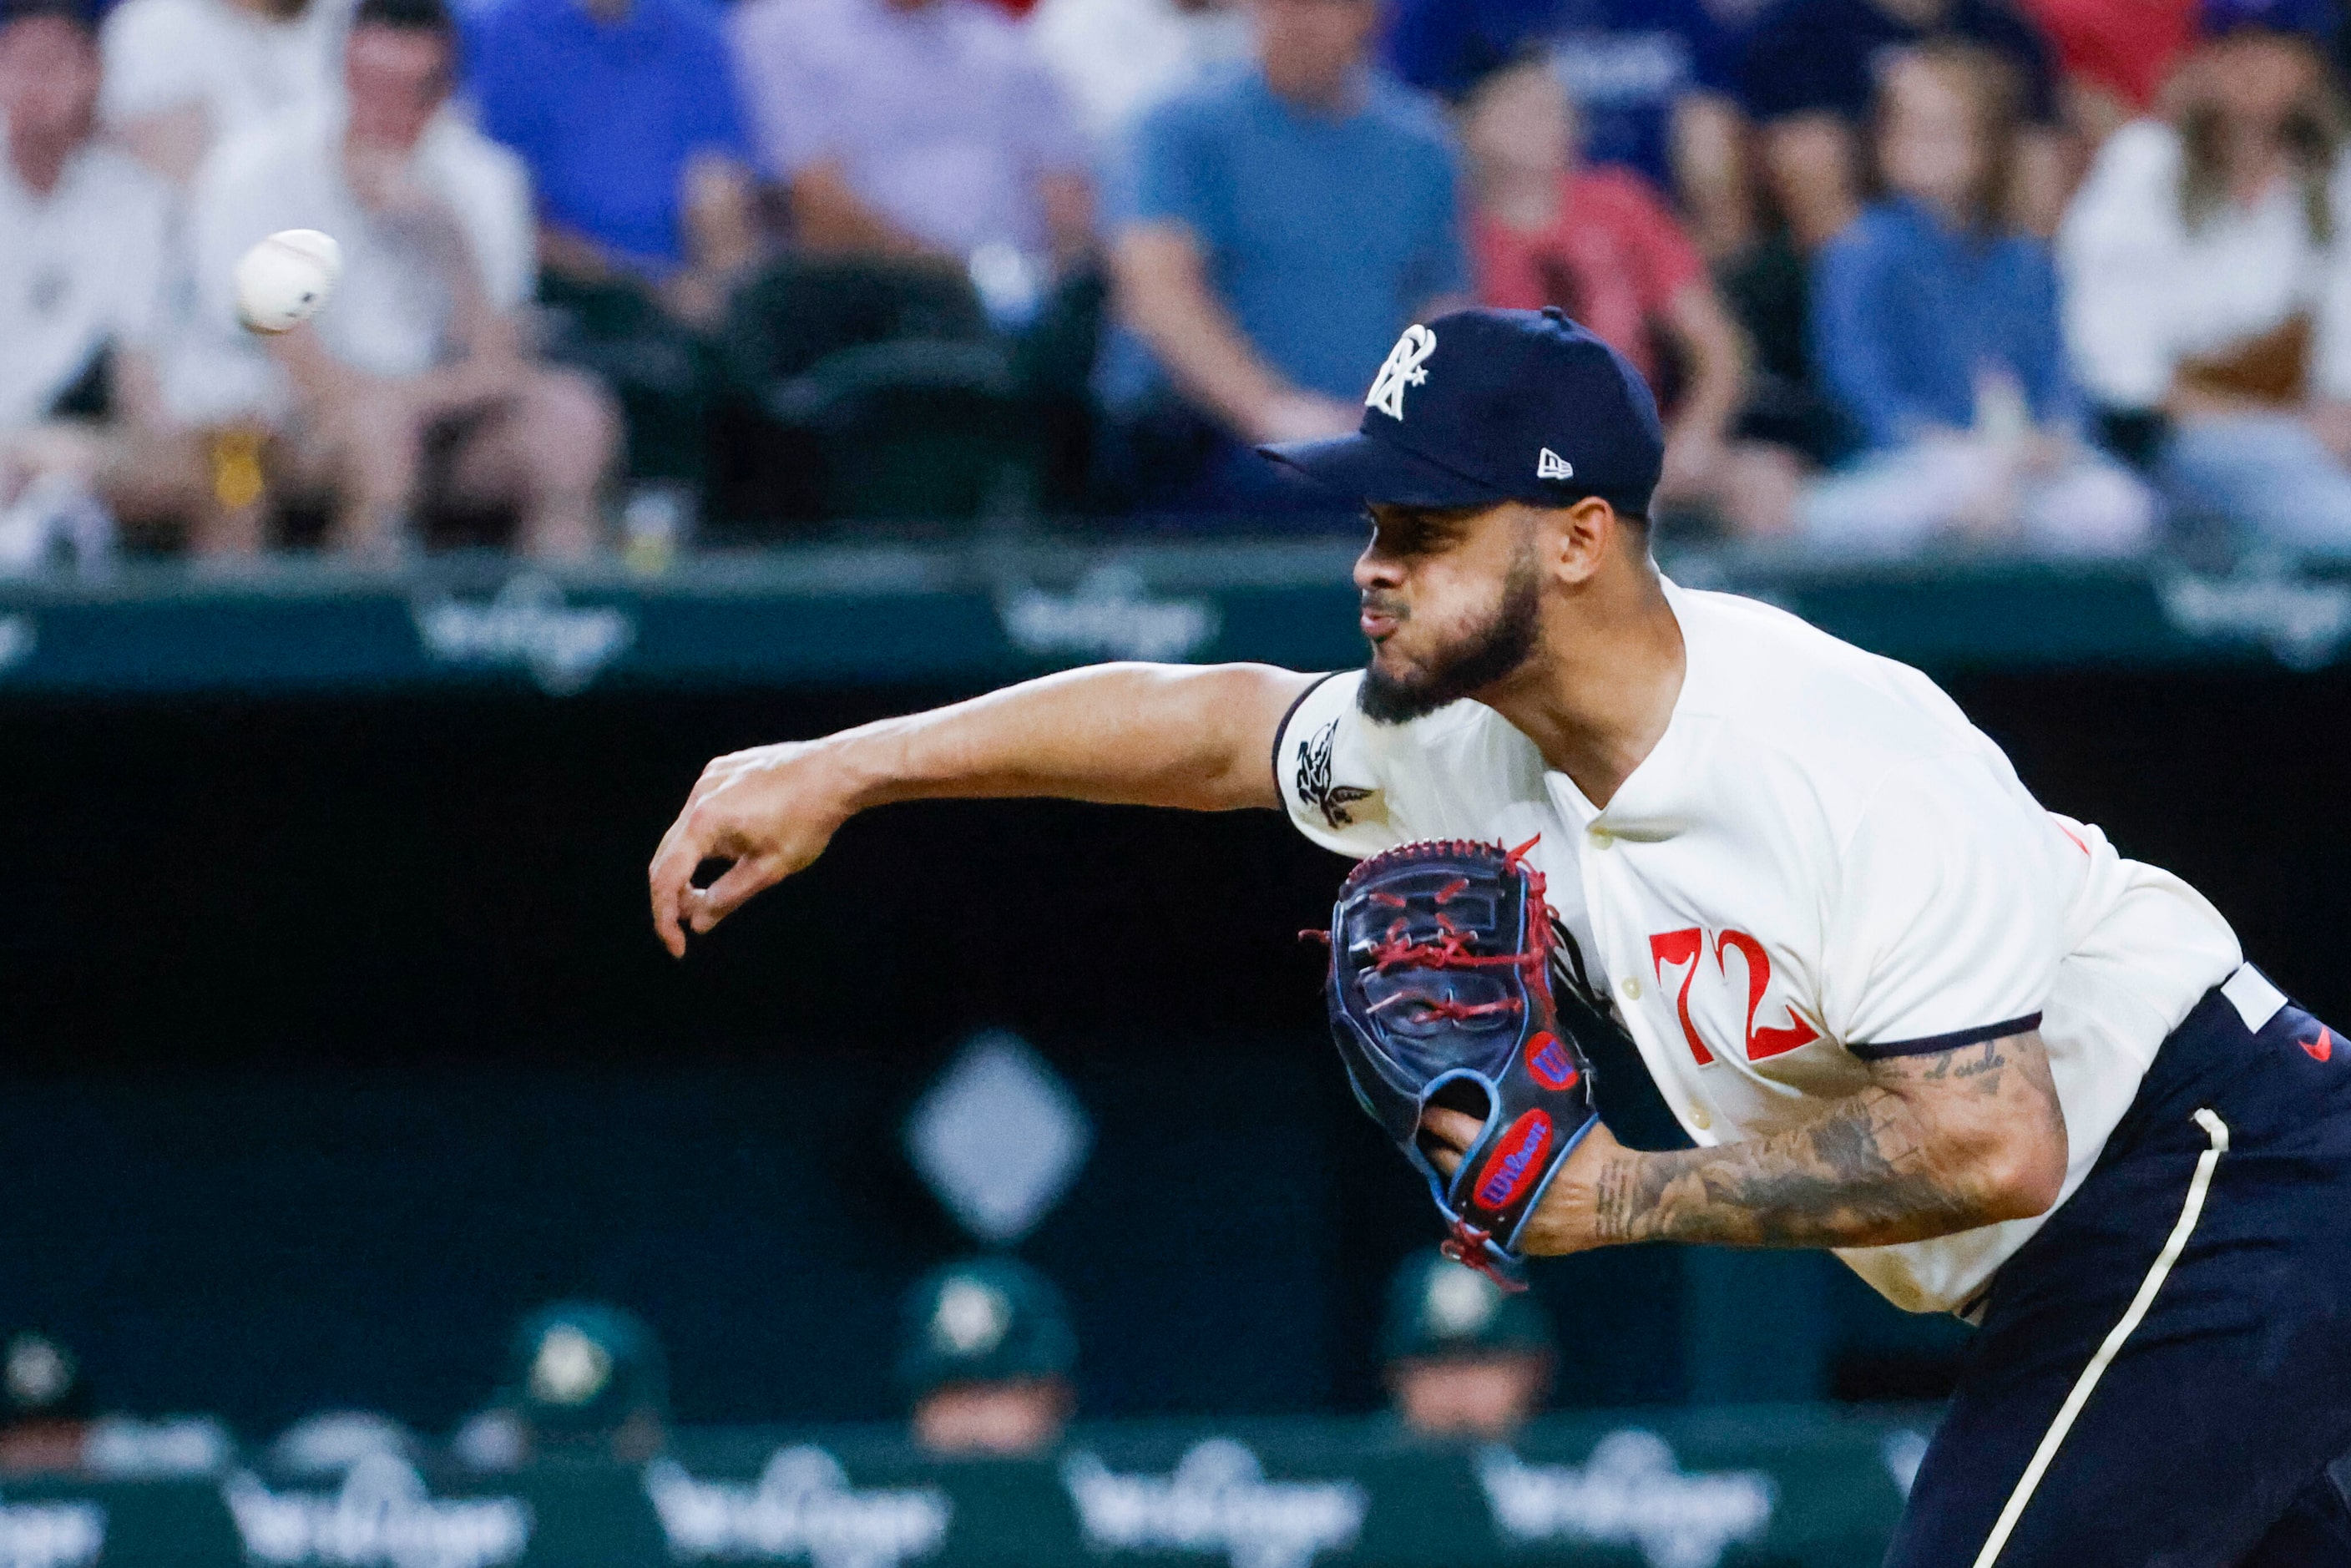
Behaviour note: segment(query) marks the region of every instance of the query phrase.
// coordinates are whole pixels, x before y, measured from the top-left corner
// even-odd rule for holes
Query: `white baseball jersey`
[[[1592,988],[1605,991],[1664,1098],[1693,1141],[1710,1145],[1803,1126],[1865,1086],[1870,1060],[1950,1048],[2039,1028],[2070,1135],[2068,1196],[2087,1174],[2166,1035],[2241,961],[2233,931],[2204,898],[2169,873],[2120,858],[2098,830],[2043,810],[1997,747],[1919,672],[1854,648],[1767,604],[1666,584],[1687,648],[1687,674],[1664,737],[1602,810],[1494,710],[1466,701],[1403,726],[1374,725],[1355,706],[1360,673],[1328,677],[1299,701],[1277,741],[1276,772],[1293,821],[1316,842],[1359,858],[1417,838],[1464,837],[1514,845],[1540,837],[1531,855]],[[1911,1311],[1961,1310],[2041,1222],[2037,1218],[1839,1256],[1891,1301]]]
[[[106,346],[152,351],[168,309],[170,195],[162,184],[125,155],[97,143],[87,143],[69,155],[57,185],[44,194],[25,185],[6,154],[5,127],[0,127],[0,431],[40,422]]]

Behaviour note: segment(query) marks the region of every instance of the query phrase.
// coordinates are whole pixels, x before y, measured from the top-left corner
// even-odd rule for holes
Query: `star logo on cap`
[[[1437,1338],[1458,1339],[1471,1336],[1484,1330],[1499,1306],[1499,1291],[1483,1276],[1461,1268],[1442,1269],[1431,1274],[1426,1304],[1427,1326]]]
[[[956,1279],[948,1282],[940,1293],[930,1326],[931,1337],[941,1351],[963,1358],[992,1353],[1011,1328],[1011,1306],[1001,1292],[985,1283],[968,1279]]]
[[[547,1405],[564,1406],[584,1405],[601,1392],[612,1372],[611,1356],[602,1345],[576,1327],[562,1323],[549,1330],[541,1340],[528,1375],[528,1391],[534,1398]]]
[[[1407,388],[1426,383],[1428,372],[1423,366],[1437,344],[1434,332],[1425,326],[1415,324],[1405,330],[1378,372],[1365,401],[1366,405],[1401,422],[1404,418],[1404,396]]]
[[[5,1352],[5,1380],[7,1394],[16,1405],[28,1408],[43,1407],[60,1398],[72,1385],[74,1371],[72,1360],[53,1343],[40,1335],[22,1334],[10,1342]]]

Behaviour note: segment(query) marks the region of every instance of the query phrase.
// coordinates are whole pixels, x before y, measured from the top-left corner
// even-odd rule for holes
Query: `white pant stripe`
[[[2210,1108],[2199,1108],[2192,1117],[2208,1133],[2209,1147],[2199,1156],[2179,1218],[2122,1319],[2110,1332],[2077,1381],[2034,1453],[1974,1563],[1974,1568],[1992,1568],[2049,1464],[2113,1358],[2143,1319],[2197,1225],[2214,1169],[2230,1145],[2229,1128]]]

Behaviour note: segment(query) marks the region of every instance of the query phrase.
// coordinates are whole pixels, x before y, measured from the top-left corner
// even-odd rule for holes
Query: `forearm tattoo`
[[[1595,1197],[1597,1230],[1605,1241],[1673,1240],[1762,1247],[1867,1246],[1922,1239],[1972,1228],[1998,1218],[1984,1161],[1974,1155],[2009,1135],[2064,1136],[2053,1084],[2037,1038],[2027,1036],[1876,1064],[1877,1082],[1809,1126],[1770,1137],[1680,1153],[1618,1155],[1600,1173]]]

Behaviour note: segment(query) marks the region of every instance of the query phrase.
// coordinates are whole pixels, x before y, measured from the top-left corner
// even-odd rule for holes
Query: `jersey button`
[[[1704,1105],[1693,1103],[1688,1111],[1688,1119],[1691,1124],[1701,1130],[1710,1129],[1711,1118],[1710,1113]]]
[[[1605,829],[1595,828],[1590,831],[1589,837],[1593,849],[1604,851],[1611,849],[1615,841],[1615,836]]]
[[[1623,998],[1629,1001],[1637,1001],[1643,994],[1643,988],[1637,977],[1628,977],[1621,981],[1618,988]]]

